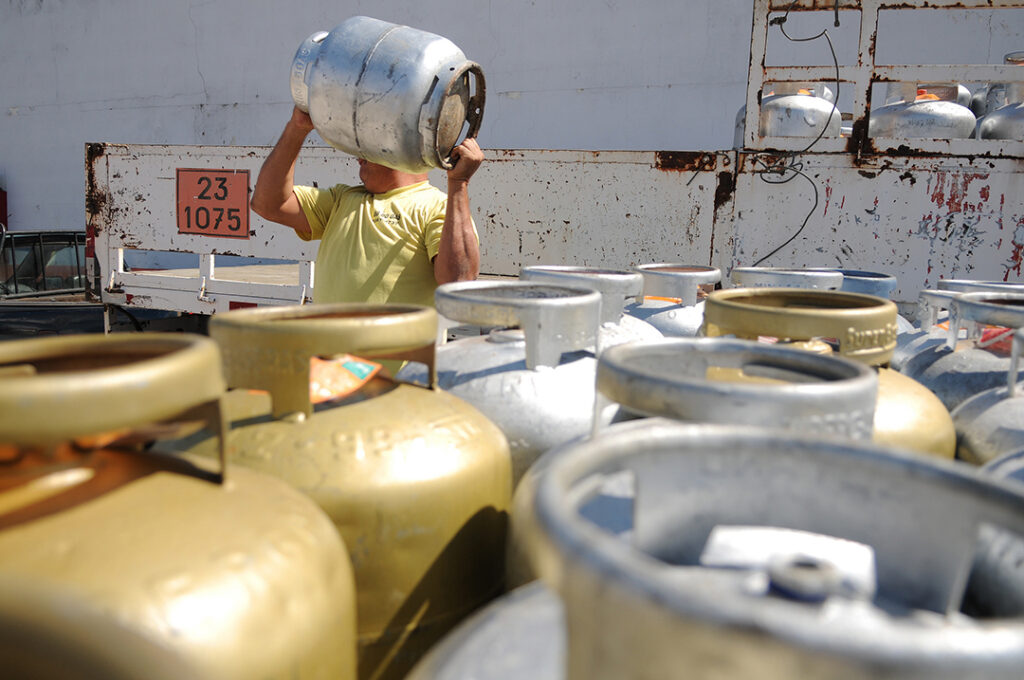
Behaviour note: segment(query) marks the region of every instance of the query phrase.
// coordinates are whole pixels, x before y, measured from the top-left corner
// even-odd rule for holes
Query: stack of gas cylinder
[[[1012,284],[948,280],[940,290],[922,291],[916,325],[904,318],[889,297],[898,284],[893,276],[858,270],[737,268],[730,272],[733,287],[721,289],[721,272],[708,267],[659,262],[624,271],[563,266],[525,267],[517,279],[442,285],[435,299],[445,324],[477,324],[483,333],[440,345],[436,366],[441,387],[475,404],[508,435],[517,460],[508,547],[505,594],[461,625],[418,664],[411,678],[475,678],[1016,677],[1024,657],[1024,485],[1024,397],[1013,419],[1017,355],[1024,345],[1024,289]],[[409,364],[398,377],[423,383],[429,370]],[[655,338],[639,319],[662,334]]]
[[[870,112],[868,136],[907,139],[995,139],[1024,140],[1024,82],[993,83],[977,87],[973,93],[963,84],[952,82],[892,82],[887,87],[884,104]],[[829,85],[821,83],[790,82],[769,84],[769,93],[762,98],[759,116],[759,135],[767,136],[807,138],[849,136],[853,131],[842,119]],[[736,114],[733,147],[743,149],[746,111],[745,105]],[[1024,51],[1015,51],[1004,55],[1004,65],[1024,66]]]
[[[678,263],[656,263],[621,270],[568,266],[526,266],[517,277],[439,286],[435,309],[395,305],[313,305],[232,311],[212,318],[209,337],[155,334],[65,337],[0,343],[0,452],[0,662],[12,678],[496,678],[1018,677],[1024,655],[1024,402],[1015,385],[1024,327],[1024,284],[953,280],[921,293],[914,325],[887,299],[898,283],[889,275],[855,270],[735,268],[725,289],[718,269]],[[476,329],[448,342],[450,326]]]

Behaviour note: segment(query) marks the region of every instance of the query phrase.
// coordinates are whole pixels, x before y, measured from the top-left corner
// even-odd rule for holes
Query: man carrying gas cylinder
[[[251,209],[266,219],[292,228],[302,240],[320,239],[316,263],[315,302],[392,302],[433,306],[434,290],[438,284],[475,279],[479,271],[479,242],[469,207],[468,182],[485,157],[475,139],[467,138],[451,151],[452,168],[447,171],[447,195],[428,183],[426,173],[412,174],[359,158],[359,186],[339,184],[327,189],[293,185],[294,171],[300,149],[314,125],[309,115],[296,106],[282,134],[260,170],[251,200]]]

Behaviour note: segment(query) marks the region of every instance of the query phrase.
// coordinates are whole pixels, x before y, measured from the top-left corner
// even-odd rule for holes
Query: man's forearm
[[[448,185],[448,204],[438,252],[434,264],[435,281],[439,284],[476,279],[479,272],[479,244],[474,230],[470,209],[468,191],[468,181],[450,181]]]
[[[298,113],[293,113],[280,138],[264,162],[259,172],[250,203],[252,210],[266,219],[286,225],[304,233],[310,233],[309,224],[293,192],[296,161],[306,137],[312,128],[311,123],[303,124],[302,120],[297,121]],[[302,115],[306,121],[309,116]]]
[[[289,123],[277,143],[263,163],[254,188],[252,199],[252,207],[259,214],[263,215],[263,211],[272,212],[288,201],[293,189],[295,165],[306,135]]]

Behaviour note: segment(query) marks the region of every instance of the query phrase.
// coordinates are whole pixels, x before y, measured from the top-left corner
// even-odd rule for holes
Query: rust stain
[[[909,180],[911,187],[915,185],[917,180],[915,176],[912,172],[908,170],[908,171],[902,174],[899,178],[901,181],[905,180]]]
[[[87,212],[90,218],[102,211],[108,200],[107,194],[99,189],[96,179],[96,164],[105,154],[104,145],[97,143],[89,143],[86,148],[86,173],[87,181],[85,203]]]
[[[723,205],[730,201],[735,190],[735,179],[732,173],[727,171],[718,172],[718,179],[715,192],[714,205],[716,214]]]
[[[713,171],[715,167],[715,155],[710,153],[702,152],[678,151],[656,151],[655,169],[667,171]]]

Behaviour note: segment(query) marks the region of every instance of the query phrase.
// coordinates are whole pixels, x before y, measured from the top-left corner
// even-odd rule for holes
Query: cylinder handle
[[[938,323],[939,312],[944,309],[950,309],[952,299],[959,294],[949,290],[923,290],[919,292],[917,317],[918,327],[926,331]]]
[[[211,320],[209,334],[221,347],[224,358],[224,372],[228,387],[266,390],[270,392],[275,417],[297,412],[310,416],[313,410],[309,392],[311,359],[349,353],[370,359],[399,359],[416,361],[428,365],[431,386],[437,385],[434,355],[437,330],[437,313],[429,307],[392,304],[339,303],[320,305],[300,305],[242,309],[216,315]]]
[[[626,344],[606,349],[598,359],[597,388],[601,396],[642,414],[699,422],[716,422],[781,427],[785,429],[823,431],[854,439],[871,439],[878,384],[877,372],[864,364],[839,357],[822,355],[782,346],[725,338],[675,338],[659,341]]]
[[[521,268],[520,279],[526,281],[553,283],[588,288],[601,293],[601,323],[618,323],[623,315],[627,299],[633,299],[637,304],[642,303],[644,284],[644,277],[638,272],[626,270],[593,268],[581,266],[533,265]]]
[[[1018,329],[1014,332],[1012,348],[1010,368],[1008,374],[1008,397],[1013,399],[1016,395],[1016,385],[1019,365],[1019,361],[1021,353],[1024,348],[1024,330]]]
[[[732,281],[739,287],[785,287],[815,289],[838,289],[842,286],[844,278],[843,274],[837,270],[789,268],[781,267],[736,267],[731,272]]]
[[[519,327],[523,330],[526,347],[526,366],[531,370],[541,366],[557,367],[564,352],[590,349],[596,351],[597,337],[602,299],[598,292],[582,288],[517,281],[471,281],[445,284],[438,287],[434,294],[436,307],[441,316],[456,322],[488,326]]]
[[[1024,293],[998,293],[977,292],[973,293],[964,293],[954,298],[951,302],[949,326],[945,345],[950,349],[955,349],[961,328],[967,328],[967,340],[977,339],[979,333],[979,324],[986,324],[1011,328],[1019,328],[1024,326]]]
[[[668,263],[641,264],[634,268],[643,276],[643,296],[648,297],[656,297],[678,299],[681,306],[692,306],[697,303],[701,285],[716,284],[721,281],[721,272],[720,268]]]

